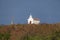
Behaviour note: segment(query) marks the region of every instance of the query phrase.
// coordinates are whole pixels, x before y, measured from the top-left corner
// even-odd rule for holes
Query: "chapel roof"
[[[32,18],[35,20],[39,20],[39,18]]]

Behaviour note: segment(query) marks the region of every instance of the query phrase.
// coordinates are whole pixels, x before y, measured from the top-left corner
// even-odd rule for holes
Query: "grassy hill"
[[[39,25],[29,24],[30,25],[26,24],[21,24],[7,25],[0,25],[0,40],[60,40],[60,23],[56,23],[58,24],[37,24]]]

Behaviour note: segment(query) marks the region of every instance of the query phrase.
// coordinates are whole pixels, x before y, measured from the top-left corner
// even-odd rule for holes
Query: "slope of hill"
[[[31,39],[31,40],[33,40],[32,38],[34,38],[35,39],[36,37],[35,36],[38,36],[38,38],[37,39],[39,39],[40,38],[41,40],[43,39],[44,40],[46,39],[46,40],[48,40],[49,37],[53,37],[52,39],[51,38],[49,39],[50,40],[50,39],[53,40],[55,36],[56,37],[56,36],[58,37],[56,34],[59,33],[58,35],[59,35],[59,38],[60,38],[60,35],[59,34],[60,34],[60,23],[57,23],[57,24],[38,24],[39,25],[29,24],[29,25],[28,24],[6,25],[5,26],[0,26],[0,38],[1,40],[9,40],[10,39],[10,40],[28,40],[29,39],[30,40]],[[41,37],[43,38],[41,39]],[[46,36],[47,38],[45,38]],[[57,37],[56,39],[58,39]],[[28,38],[28,37],[30,37]],[[33,37],[31,38],[31,37]],[[53,35],[53,36],[52,36]],[[30,38],[30,39],[29,39]],[[44,38],[45,38],[45,39]]]

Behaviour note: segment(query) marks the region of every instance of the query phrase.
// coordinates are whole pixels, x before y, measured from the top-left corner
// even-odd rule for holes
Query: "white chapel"
[[[37,18],[33,18],[31,14],[30,15],[28,19],[28,24],[39,24],[40,22],[41,21]]]

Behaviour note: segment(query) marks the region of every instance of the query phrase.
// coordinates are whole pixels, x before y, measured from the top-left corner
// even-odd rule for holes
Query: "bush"
[[[7,31],[4,35],[4,40],[9,40],[10,38],[10,33],[7,33]]]
[[[2,40],[2,39],[4,35],[1,33],[0,34],[0,40]]]
[[[25,40],[44,40],[44,38],[40,36],[36,35],[36,36],[27,35],[22,39]]]

